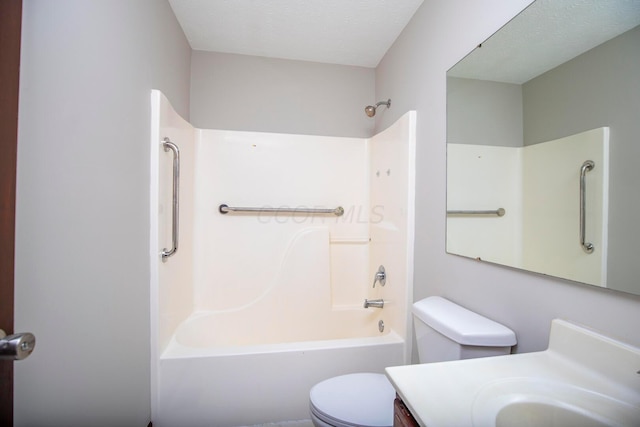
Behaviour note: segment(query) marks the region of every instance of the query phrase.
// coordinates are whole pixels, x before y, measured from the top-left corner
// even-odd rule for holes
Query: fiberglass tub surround
[[[371,139],[328,137],[194,129],[173,112],[167,100],[157,91],[152,96],[157,117],[152,137],[152,190],[159,199],[151,201],[152,224],[158,225],[151,244],[153,349],[156,369],[152,372],[154,424],[237,426],[308,418],[308,391],[314,383],[336,375],[362,371],[383,372],[384,367],[407,363],[411,353],[407,343],[413,232],[413,157],[415,112],[406,113],[395,125]],[[172,233],[172,157],[157,143],[167,136],[180,148],[180,171],[179,250],[163,263],[158,252],[170,244]],[[342,215],[305,213],[219,212],[222,204],[232,207],[345,209]],[[380,264],[387,269],[386,285],[371,285]],[[384,308],[363,308],[364,299],[384,299]]]

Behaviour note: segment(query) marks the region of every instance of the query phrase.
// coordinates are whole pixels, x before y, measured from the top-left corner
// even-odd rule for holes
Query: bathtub
[[[404,364],[405,341],[394,331],[387,328],[382,334],[378,329],[379,310],[352,309],[348,310],[334,310],[334,325],[306,325],[303,341],[294,328],[283,334],[269,327],[251,332],[254,326],[233,313],[196,312],[180,325],[159,360],[157,406],[158,410],[153,420],[154,426],[209,427],[233,427],[291,420],[309,419],[308,400],[310,388],[321,380],[342,374],[360,372],[383,372],[384,367]],[[239,326],[241,333],[225,334],[224,325]],[[328,334],[330,329],[336,334],[332,339]],[[343,327],[332,327],[339,324]]]

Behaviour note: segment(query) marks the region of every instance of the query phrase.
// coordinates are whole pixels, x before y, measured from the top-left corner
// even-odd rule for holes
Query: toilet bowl
[[[316,427],[384,427],[393,425],[393,405],[387,404],[394,401],[395,391],[391,384],[383,374],[367,373],[356,373],[334,377],[316,384],[310,391],[310,410],[312,421]]]
[[[413,311],[416,337],[420,362],[427,363],[509,354],[512,346],[516,344],[515,332],[504,326],[441,297],[434,296],[416,302],[413,306]],[[395,391],[385,375],[373,373],[357,373],[330,378],[315,385],[310,392],[310,416],[315,427],[393,427],[393,403],[395,396]]]

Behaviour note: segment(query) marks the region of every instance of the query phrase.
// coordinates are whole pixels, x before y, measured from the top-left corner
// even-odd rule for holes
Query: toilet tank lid
[[[496,347],[512,346],[516,344],[516,337],[514,332],[505,326],[469,310],[439,296],[432,296],[413,303],[413,315],[435,330],[461,345]]]

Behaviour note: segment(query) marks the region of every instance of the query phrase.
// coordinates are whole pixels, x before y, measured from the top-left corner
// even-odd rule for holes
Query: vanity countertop
[[[386,373],[397,392],[421,426],[437,427],[487,425],[483,422],[491,418],[492,425],[497,412],[507,404],[528,399],[557,399],[553,402],[565,399],[592,407],[622,404],[628,416],[634,418],[640,414],[640,350],[565,321],[553,320],[549,349],[539,352],[435,363],[390,367],[386,369]]]

